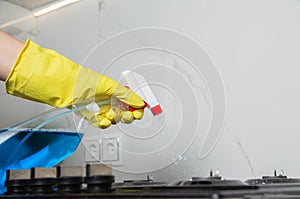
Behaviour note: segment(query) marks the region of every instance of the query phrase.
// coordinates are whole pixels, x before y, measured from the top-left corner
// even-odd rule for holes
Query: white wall
[[[146,171],[152,174],[156,180],[172,181],[193,176],[207,176],[210,168],[219,169],[225,178],[236,178],[243,179],[272,174],[273,169],[284,169],[288,176],[300,176],[297,166],[300,161],[298,157],[299,121],[300,108],[299,103],[300,97],[299,92],[300,38],[300,2],[296,0],[282,1],[239,1],[235,0],[221,1],[205,1],[187,0],[183,1],[135,0],[83,0],[78,3],[36,19],[34,40],[43,46],[54,49],[77,62],[118,79],[121,71],[139,66],[136,70],[143,73],[152,84],[153,89],[165,109],[165,114],[159,119],[150,117],[148,112],[143,120],[129,126],[120,125],[104,131],[92,128],[86,133],[85,139],[98,139],[106,133],[124,132],[123,149],[127,151],[123,155],[123,165],[114,167],[117,180],[125,178],[144,178]],[[185,45],[173,37],[165,38],[147,31],[142,35],[138,32],[134,32],[127,38],[125,34],[107,41],[112,35],[142,27],[159,27],[177,31],[191,38],[203,46],[214,63],[221,76],[226,95],[226,116],[224,129],[216,146],[206,158],[199,159],[199,150],[212,116],[212,106],[204,80],[194,71],[200,71],[210,64],[208,57],[201,49],[184,50],[187,55],[199,54],[203,61],[197,64],[198,69],[194,69],[179,57],[155,50],[145,50],[126,55],[107,67],[113,56],[118,55],[128,48],[147,46],[145,35],[155,42],[177,47]],[[67,164],[82,164],[84,160],[84,146],[81,146],[76,154],[63,163]],[[5,115],[6,121],[15,121],[15,115],[20,109],[10,108]],[[2,107],[13,107],[12,102],[1,95]],[[135,170],[142,174],[132,174]],[[97,47],[103,41],[107,42]],[[29,108],[23,112],[30,112]],[[94,47],[98,48],[91,52]]]

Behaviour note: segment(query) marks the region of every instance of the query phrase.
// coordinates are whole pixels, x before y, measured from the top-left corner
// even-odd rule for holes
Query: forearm
[[[22,49],[24,45],[24,43],[16,39],[11,36],[0,30],[0,79],[1,81],[5,81],[11,70],[17,58],[19,53]]]

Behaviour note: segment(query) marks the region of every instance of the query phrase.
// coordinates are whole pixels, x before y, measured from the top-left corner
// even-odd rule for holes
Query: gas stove
[[[188,180],[181,180],[173,183],[157,182],[150,176],[142,180],[126,180],[116,183],[110,167],[100,164],[89,164],[85,166],[60,166],[53,168],[34,168],[27,170],[8,170],[5,183],[7,190],[5,194],[0,196],[0,198],[209,198],[216,199],[220,198],[245,199],[272,198],[300,198],[300,179],[294,178],[289,178],[282,173],[278,175],[275,170],[273,176],[266,176],[256,179],[249,179],[245,181],[238,180],[224,179],[221,177],[218,171],[214,174],[211,170],[208,177],[193,177]]]

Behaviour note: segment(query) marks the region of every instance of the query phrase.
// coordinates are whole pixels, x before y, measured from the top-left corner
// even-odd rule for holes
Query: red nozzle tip
[[[163,112],[162,111],[162,110],[160,105],[157,105],[153,107],[152,106],[151,111],[153,115],[157,115]]]

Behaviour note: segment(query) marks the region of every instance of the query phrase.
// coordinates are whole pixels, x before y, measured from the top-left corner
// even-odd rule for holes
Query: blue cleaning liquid
[[[4,184],[6,177],[6,169],[29,169],[33,167],[39,167],[50,168],[54,166],[60,162],[74,153],[80,142],[83,135],[82,133],[51,129],[4,129],[0,131],[0,153],[1,151],[0,160],[0,195],[6,191]]]

